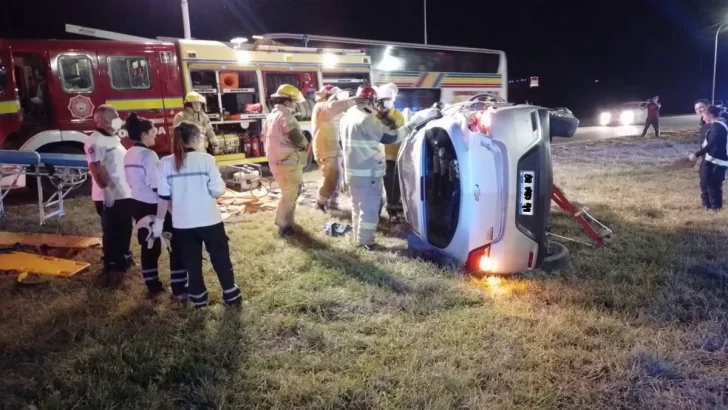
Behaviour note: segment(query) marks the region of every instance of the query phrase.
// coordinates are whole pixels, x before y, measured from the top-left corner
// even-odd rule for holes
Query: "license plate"
[[[519,213],[522,215],[534,215],[535,199],[535,171],[521,171],[519,177],[520,196],[519,203]]]

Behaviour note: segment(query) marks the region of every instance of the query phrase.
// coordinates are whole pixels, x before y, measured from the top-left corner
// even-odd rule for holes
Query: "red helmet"
[[[329,84],[324,86],[319,90],[318,89],[317,94],[326,95],[331,95],[335,93],[338,89],[338,87],[335,87]]]
[[[365,99],[373,102],[377,99],[377,95],[376,90],[372,87],[367,85],[363,85],[358,88],[355,97],[358,99]]]

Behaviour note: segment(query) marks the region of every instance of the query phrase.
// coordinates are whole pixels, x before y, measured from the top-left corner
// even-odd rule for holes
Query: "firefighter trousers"
[[[102,201],[95,201],[95,206],[97,213],[101,218],[102,226],[102,246],[104,269],[111,271],[125,271],[129,269],[133,262],[130,247],[133,230],[132,210],[133,208],[132,199],[123,199],[115,201],[111,207],[105,207]]]
[[[184,254],[184,259],[188,275],[188,290],[189,298],[196,308],[201,308],[208,305],[208,293],[203,279],[202,260],[202,251],[203,243],[211,262],[222,288],[224,302],[229,305],[239,305],[242,301],[241,291],[235,283],[234,274],[229,252],[229,240],[225,232],[224,224],[221,222],[215,225],[186,229],[176,229],[174,235],[178,235]]]
[[[714,210],[720,210],[722,207],[722,186],[725,179],[726,167],[720,166],[703,159],[703,160],[700,166],[700,179],[701,199],[703,207]]]
[[[318,191],[318,196],[317,200],[319,204],[329,206],[335,206],[342,189],[343,169],[342,156],[336,156],[334,157],[322,158],[318,160],[318,164],[320,165],[323,179]]]
[[[281,197],[277,206],[275,224],[280,228],[284,228],[293,227],[295,221],[294,217],[297,201],[301,193],[302,185],[303,168],[305,165],[305,152],[294,152],[286,161],[276,164],[271,163],[270,168],[276,182],[280,188],[281,192]]]
[[[352,220],[354,237],[358,245],[362,246],[373,245],[375,241],[375,235],[381,210],[382,199],[383,177],[376,178],[350,178],[348,184],[350,189],[352,202]]]
[[[162,243],[161,239],[156,239],[150,249],[146,240],[149,234],[148,229],[138,229],[137,233],[137,237],[141,250],[141,266],[143,279],[149,291],[154,292],[162,291],[163,286],[159,278],[158,267],[158,261],[162,251]],[[169,254],[170,276],[171,287],[173,295],[180,296],[187,294],[187,272],[179,238],[174,232],[172,225],[171,214],[168,212],[165,218],[163,232],[173,233],[169,244],[171,249]],[[152,204],[140,201],[134,200],[134,209],[133,216],[136,223],[148,215],[156,216],[157,208],[157,204]]]

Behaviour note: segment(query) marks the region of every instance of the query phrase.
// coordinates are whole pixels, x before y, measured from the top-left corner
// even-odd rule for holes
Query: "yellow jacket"
[[[314,159],[318,160],[342,155],[337,133],[336,122],[337,117],[347,111],[354,103],[354,99],[336,100],[331,99],[323,102],[317,102],[314,107],[312,115],[312,130],[313,136],[312,140]]]
[[[396,161],[401,142],[393,144],[388,144],[384,145],[385,156],[385,160],[389,160]],[[404,117],[402,113],[395,108],[393,108],[388,111],[388,117],[394,121],[396,128],[401,128],[404,124]]]
[[[177,127],[182,121],[186,121],[195,123],[200,127],[201,133],[209,144],[216,146],[219,142],[213,130],[211,122],[208,116],[203,112],[195,113],[186,108],[176,114],[173,120],[173,128]]]

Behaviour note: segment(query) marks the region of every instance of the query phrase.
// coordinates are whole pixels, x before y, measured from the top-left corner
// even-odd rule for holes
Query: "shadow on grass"
[[[532,277],[547,281],[558,280],[540,290],[547,289],[543,296],[549,303],[563,299],[584,307],[610,311],[625,319],[656,324],[673,323],[696,323],[702,321],[728,319],[728,240],[717,228],[717,224],[724,223],[717,217],[713,220],[688,221],[680,227],[660,227],[662,213],[655,209],[630,210],[644,215],[635,215],[639,222],[625,221],[603,204],[590,204],[591,213],[615,232],[615,239],[605,248],[597,249],[570,242],[565,242],[572,252],[572,261],[568,270],[546,276],[538,274]],[[572,218],[562,213],[553,213],[551,223],[553,233],[588,241],[586,235]],[[702,212],[696,207],[696,214]]]
[[[151,301],[138,294],[130,295],[121,291],[78,290],[71,295],[59,296],[51,289],[32,288],[13,298],[13,304],[27,304],[29,310],[41,300],[49,305],[36,309],[35,317],[22,318],[22,313],[16,312],[6,324],[15,337],[0,337],[0,368],[4,369],[0,386],[3,408],[25,408],[31,404],[40,408],[168,408],[220,408],[230,404],[227,400],[247,359],[247,340],[239,311],[196,311],[184,308],[176,308],[165,300]]]

